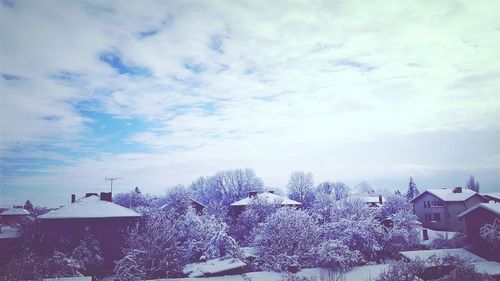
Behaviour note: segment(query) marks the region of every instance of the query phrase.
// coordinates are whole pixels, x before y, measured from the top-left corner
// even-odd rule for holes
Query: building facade
[[[465,222],[459,219],[458,215],[480,203],[487,202],[487,199],[475,192],[468,189],[464,189],[460,187],[450,189],[445,188],[439,189],[429,189],[414,198],[410,201],[413,205],[414,212],[421,222],[423,227],[435,230],[465,232],[466,230]]]

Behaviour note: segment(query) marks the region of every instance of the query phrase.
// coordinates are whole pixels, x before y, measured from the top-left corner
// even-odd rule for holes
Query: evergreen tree
[[[406,195],[407,201],[409,201],[419,195],[419,192],[417,187],[412,177],[410,177],[410,180],[408,190]]]
[[[31,202],[29,201],[31,200],[27,200],[24,205],[24,209],[29,210],[27,211],[31,211],[33,210],[33,206]]]

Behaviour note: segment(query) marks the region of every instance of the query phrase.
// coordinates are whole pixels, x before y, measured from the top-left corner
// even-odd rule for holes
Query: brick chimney
[[[95,196],[99,195],[96,193],[86,193],[85,196],[85,198],[95,195]]]
[[[427,229],[423,229],[422,232],[423,230],[423,239],[424,241],[429,240],[428,231]]]
[[[453,193],[462,193],[462,187],[455,187],[453,191]]]
[[[76,195],[75,194],[71,194],[71,203],[75,203],[76,199]]]
[[[381,204],[383,204],[383,199],[382,195],[379,195],[378,197],[380,205]]]
[[[249,198],[253,198],[257,196],[257,192],[256,191],[252,191],[250,192],[249,193]]]
[[[110,192],[101,192],[100,195],[100,200],[105,201],[112,202],[112,193]]]

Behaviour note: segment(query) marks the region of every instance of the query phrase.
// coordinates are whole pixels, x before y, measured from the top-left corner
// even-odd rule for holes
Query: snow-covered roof
[[[459,232],[445,231],[438,231],[430,229],[425,228],[423,229],[427,229],[428,238],[430,239],[424,241],[423,232],[422,230],[420,231],[421,245],[429,245],[437,238],[441,236],[446,239],[451,239]]]
[[[189,264],[184,267],[182,271],[190,277],[201,277],[226,271],[244,267],[247,265],[239,259],[231,258],[229,259],[212,259],[205,262],[195,263]]]
[[[49,212],[38,217],[38,218],[43,220],[50,219],[98,218],[127,217],[140,217],[141,215],[134,211],[111,202],[101,200],[98,196],[94,195],[81,199],[74,203]]]
[[[363,197],[363,201],[367,203],[375,203],[379,204],[380,203],[379,198],[379,196],[369,196],[367,197]],[[386,201],[385,197],[382,196],[382,203],[385,203]]]
[[[78,276],[80,277],[64,277],[48,278],[44,278],[43,281],[92,281],[92,277]]]
[[[434,255],[438,258],[442,258],[449,255],[458,256],[469,259],[472,262],[482,262],[486,261],[486,260],[464,249],[460,248],[454,249],[444,249],[426,250],[410,251],[406,251],[400,252],[400,254],[412,261],[420,260],[427,261],[430,257]]]
[[[454,193],[454,188],[442,188],[438,189],[428,189],[414,198],[409,201],[412,202],[424,194],[427,193],[433,194],[435,196],[444,201],[451,202],[457,202],[464,201],[468,199],[478,193],[469,189],[463,188],[462,187],[462,192],[458,193]]]
[[[26,210],[21,208],[12,208],[7,210],[6,210],[1,213],[0,214],[2,216],[19,215],[28,215],[30,214],[29,211]]]
[[[492,212],[499,216],[500,216],[500,203],[480,203],[467,210],[458,215],[458,217],[462,217],[469,213],[478,208],[483,208]]]
[[[496,192],[498,193],[481,193],[481,195],[486,196],[487,196],[497,199],[495,200],[500,200],[500,193]]]
[[[486,261],[482,262],[479,262],[473,263],[473,267],[474,266],[476,271],[480,273],[485,273],[491,276],[499,276],[500,274],[500,264],[499,262],[491,261]]]
[[[231,204],[230,206],[245,206],[251,203],[256,198],[265,202],[273,204],[290,205],[301,205],[301,203],[291,199],[276,195],[276,194],[269,192],[266,192],[258,194],[254,197],[247,197]]]

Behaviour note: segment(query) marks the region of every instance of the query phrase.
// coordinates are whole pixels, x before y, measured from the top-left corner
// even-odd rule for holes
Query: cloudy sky
[[[127,191],[139,184],[144,192],[161,194],[167,188],[176,184],[188,184],[199,176],[212,175],[218,170],[252,167],[266,185],[284,188],[291,170],[312,171],[316,183],[325,180],[340,180],[352,185],[365,180],[380,189],[405,189],[411,175],[420,188],[464,185],[468,176],[474,173],[484,191],[500,191],[500,1],[119,1],[25,1],[3,0],[0,9],[0,161],[1,206],[17,204],[29,199],[36,205],[55,206],[69,202],[70,194],[106,190],[105,177],[123,177],[115,183],[115,192]]]

